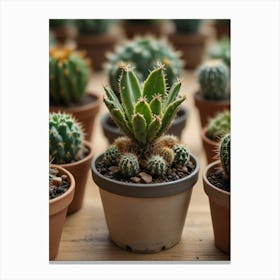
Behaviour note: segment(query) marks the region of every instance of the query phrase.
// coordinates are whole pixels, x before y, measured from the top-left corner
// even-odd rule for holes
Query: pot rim
[[[214,141],[207,137],[206,133],[207,131],[207,126],[206,126],[202,128],[201,131],[201,138],[207,143],[211,145],[215,145],[214,146],[218,145],[218,142]]]
[[[69,188],[66,192],[61,195],[56,197],[57,198],[49,199],[49,207],[50,207],[57,202],[57,201],[62,200],[66,197],[74,190],[75,186],[75,181],[74,177],[70,172],[60,165],[52,164],[50,166],[57,169],[61,172],[65,174],[69,179],[70,183],[70,187]]]
[[[69,163],[61,164],[57,164],[57,166],[61,166],[63,168],[71,167],[76,165],[81,164],[87,161],[94,156],[94,154],[93,150],[92,145],[89,141],[85,140],[83,140],[84,146],[89,149],[89,154],[83,158],[77,161]]]
[[[222,194],[228,197],[230,197],[230,192],[228,192],[218,188],[208,181],[207,175],[211,169],[213,169],[219,166],[220,165],[220,161],[218,160],[207,165],[203,173],[203,179],[208,185],[211,188],[217,192]],[[205,187],[204,188],[205,190]]]
[[[91,110],[97,108],[100,104],[102,99],[103,98],[94,92],[89,91],[85,94],[87,95],[95,98],[95,100],[87,104],[83,105],[70,107],[66,106],[49,105],[51,106],[49,107],[56,111],[63,110],[68,112],[69,113],[75,113],[77,112]]]
[[[96,162],[103,157],[104,153],[95,156],[92,161],[91,166],[93,180],[98,187],[115,194],[126,196],[135,197],[161,197],[174,195],[185,191],[188,189],[192,188],[197,181],[200,167],[197,158],[191,153],[191,160],[195,163],[195,168],[192,173],[187,176],[171,182],[157,183],[150,184],[138,183],[130,183],[118,181],[107,177],[98,172],[96,168]]]

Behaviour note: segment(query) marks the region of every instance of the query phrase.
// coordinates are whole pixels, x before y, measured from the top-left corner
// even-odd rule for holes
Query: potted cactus
[[[90,163],[93,157],[93,150],[91,145],[88,141],[84,140],[83,131],[80,124],[76,121],[74,117],[68,114],[62,113],[52,113],[49,117],[49,156],[53,164],[58,165],[67,170],[74,176],[76,184],[75,193],[73,200],[69,206],[67,213],[70,214],[79,210],[82,206],[85,191],[85,187],[89,169],[90,169]]]
[[[207,162],[208,164],[212,162],[216,159],[217,152],[217,148],[220,140],[224,135],[230,133],[230,112],[227,110],[222,112],[218,112],[214,117],[210,119],[208,123],[201,131],[201,136],[204,149],[206,156]]]
[[[194,97],[195,105],[199,111],[200,119],[201,123],[201,127],[204,127],[208,123],[209,118],[214,117],[217,112],[219,112],[230,109],[229,77],[229,72],[228,67],[224,64],[222,60],[216,59],[212,59],[207,61],[200,66],[198,70],[198,79],[200,87],[199,91],[195,93]]]
[[[49,21],[49,25],[50,33],[51,31],[54,35],[55,39],[58,43],[63,44],[67,43],[67,41],[70,41],[74,39],[76,35],[76,31],[74,26],[72,20],[66,19],[50,19]]]
[[[73,199],[75,186],[75,181],[71,173],[65,169],[59,166],[54,165],[50,165],[49,172],[49,259],[51,260],[55,258],[58,252],[60,240],[67,211],[69,205]]]
[[[230,19],[218,19],[214,20],[214,28],[216,32],[216,36],[219,40],[220,39],[224,37],[230,37]]]
[[[206,40],[206,36],[199,31],[201,26],[202,20],[194,19],[177,19],[173,21],[175,29],[173,33],[169,34],[168,38],[173,45],[176,50],[180,50],[183,55],[182,57],[185,63],[186,68],[194,69],[201,63],[203,58]]]
[[[65,112],[73,115],[83,124],[86,140],[90,140],[92,136],[94,121],[100,107],[100,99],[97,94],[86,92],[86,88],[89,76],[89,70],[88,66],[89,62],[85,57],[84,53],[76,51],[69,47],[56,46],[50,48],[49,67],[49,80],[50,112]]]
[[[122,70],[122,66],[126,63],[130,64],[135,68],[135,72],[141,83],[148,77],[150,71],[159,62],[165,65],[166,71],[166,80],[168,89],[174,83],[181,74],[182,68],[182,63],[179,54],[174,51],[168,44],[161,40],[157,40],[151,37],[140,37],[128,42],[116,49],[116,51],[108,56],[107,70],[108,72],[110,86],[120,99],[119,84],[120,74]],[[122,135],[121,131],[111,119],[108,113],[102,118],[102,124],[104,135],[108,138],[109,143],[113,143],[114,139]],[[176,135],[180,138],[187,121],[187,109],[182,106],[178,112],[176,117],[172,124],[168,133]]]
[[[209,57],[212,59],[222,59],[227,66],[230,67],[230,41],[228,37],[225,37],[221,39],[212,46],[209,51]]]
[[[115,44],[116,44],[117,40],[116,36],[110,32],[112,26],[114,22],[113,20],[103,19],[80,19],[74,21],[75,25],[77,28],[78,34],[76,38],[78,49],[82,50],[86,50],[88,55],[92,62],[92,68],[95,70],[102,70],[103,64],[106,59],[105,54],[110,51],[112,51]]]
[[[215,242],[215,246],[224,252],[228,254],[230,253],[230,134],[226,134],[221,140],[219,146],[219,152],[218,150],[220,160],[213,162],[207,166],[203,174],[203,181],[204,189],[207,195],[208,195],[211,213]]]
[[[181,144],[176,136],[165,135],[180,105],[186,98],[179,96],[180,82],[173,84],[168,95],[166,89],[165,70],[163,65],[159,65],[149,74],[142,87],[131,66],[125,65],[122,69],[120,80],[120,102],[115,92],[109,86],[105,86],[106,97],[104,101],[113,119],[126,136],[117,138],[111,146],[102,154],[94,158],[92,162],[92,178],[99,187],[107,224],[110,236],[114,243],[120,247],[134,252],[151,253],[170,248],[179,242],[184,224],[188,207],[191,197],[192,189],[198,178],[199,164],[196,158],[189,152],[188,148]]]
[[[124,31],[126,38],[131,39],[132,39],[136,36],[152,35],[156,37],[160,37],[167,34],[168,30],[165,25],[166,21],[167,20],[153,19],[124,19],[126,20],[122,20],[122,27]]]

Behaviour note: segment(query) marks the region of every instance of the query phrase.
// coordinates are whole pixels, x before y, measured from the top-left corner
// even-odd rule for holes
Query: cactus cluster
[[[219,156],[222,168],[223,168],[224,174],[228,177],[230,177],[230,134],[226,134],[221,140],[219,147]]]
[[[217,113],[214,117],[209,120],[206,130],[206,136],[215,141],[219,140],[221,137],[230,132],[230,113],[227,109],[226,111]]]
[[[126,177],[132,177],[136,175],[139,171],[139,164],[138,159],[136,155],[131,153],[126,153],[122,155],[120,159],[119,168],[122,175]]]
[[[227,66],[230,67],[230,41],[228,37],[225,37],[221,39],[215,44],[213,46],[209,51],[209,54],[210,58],[215,59],[222,59]]]
[[[83,150],[83,133],[82,129],[80,125],[71,115],[60,113],[52,113],[49,117],[49,152],[50,160],[55,164],[63,164],[73,162],[79,158]]]
[[[200,86],[202,95],[205,99],[210,100],[225,100],[228,95],[228,90],[229,72],[227,67],[222,60],[216,59],[211,59],[200,66],[198,71],[199,81]]]
[[[182,70],[182,62],[179,53],[175,52],[172,47],[168,45],[165,41],[155,39],[151,37],[140,37],[127,42],[123,45],[117,48],[114,53],[109,54],[107,67],[108,69],[109,79],[110,85],[115,93],[119,94],[119,81],[121,73],[121,69],[124,63],[128,63],[135,68],[135,72],[140,81],[143,82],[148,77],[149,73],[158,62],[165,65],[167,86],[170,87],[180,75]]]
[[[197,33],[200,27],[202,20],[194,19],[176,19],[178,20],[173,20],[174,26],[175,24],[176,33],[178,33],[182,34],[186,33],[190,34]]]
[[[77,20],[74,20],[74,23],[77,28],[79,34],[84,35],[92,35],[97,34],[95,35],[107,33],[108,31],[111,26],[113,22],[112,20],[104,19],[81,19]]]
[[[89,61],[85,58],[85,54],[82,52],[74,51],[73,48],[65,46],[50,47],[49,66],[49,80],[50,102],[53,105],[59,105],[61,106],[79,102],[86,94],[86,88],[88,80],[89,74]]]

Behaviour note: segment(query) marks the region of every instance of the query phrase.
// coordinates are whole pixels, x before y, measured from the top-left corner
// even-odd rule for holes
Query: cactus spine
[[[119,164],[119,168],[122,175],[127,178],[135,176],[139,171],[139,164],[137,156],[131,153],[127,153],[123,155],[122,154]]]
[[[118,147],[116,145],[112,145],[108,147],[104,154],[104,158],[108,165],[115,165],[117,164],[119,160],[120,154]]]
[[[227,89],[229,78],[229,74],[227,66],[220,60],[209,60],[200,67],[198,72],[201,91],[204,98],[208,100],[223,100],[227,98]]]
[[[222,139],[220,143],[219,150],[219,155],[222,167],[224,171],[224,174],[228,177],[230,177],[230,134],[226,134]]]
[[[88,61],[85,57],[84,53],[75,51],[69,47],[58,46],[50,48],[49,67],[49,71],[50,85],[49,84],[50,91],[50,103],[53,105],[68,105],[72,103],[77,103],[85,96],[86,92],[86,87],[88,79],[89,74]]]
[[[174,157],[173,164],[175,166],[181,167],[185,165],[189,160],[190,158],[190,154],[187,148],[181,144],[176,144],[173,148],[174,153]]]
[[[211,139],[216,141],[220,139],[221,137],[230,132],[230,113],[227,109],[226,111],[217,113],[215,117],[209,120],[206,131],[207,136]]]
[[[59,113],[50,114],[49,121],[49,154],[50,158],[54,164],[63,164],[72,162],[78,159],[83,149],[83,133],[80,125],[71,115]]]
[[[147,170],[149,174],[157,176],[162,176],[164,173],[167,167],[166,162],[162,157],[158,155],[154,155],[149,159],[147,163],[146,170]]]

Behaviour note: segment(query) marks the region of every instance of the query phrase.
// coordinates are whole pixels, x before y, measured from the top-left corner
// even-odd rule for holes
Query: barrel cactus
[[[89,74],[89,66],[88,68],[89,61],[85,58],[85,54],[82,52],[74,51],[72,48],[65,46],[50,47],[49,68],[49,79],[50,101],[51,105],[56,105],[60,106],[67,105],[81,101],[86,94],[86,88],[88,80]]]
[[[175,24],[176,33],[180,33],[182,34],[186,33],[190,34],[197,33],[199,29],[202,22],[202,20],[196,19],[175,19],[177,20],[173,20],[174,26]]]
[[[84,35],[102,34],[107,33],[113,22],[112,20],[104,19],[80,19],[78,20],[74,20],[74,23],[77,28],[79,34]]]
[[[119,168],[122,175],[127,178],[135,176],[139,171],[139,164],[137,156],[131,153],[126,153],[120,157]]]
[[[227,176],[225,177],[230,177],[230,134],[226,134],[221,140],[219,147],[219,156],[224,173]]]
[[[118,163],[120,155],[120,152],[117,146],[115,145],[111,145],[106,151],[104,154],[104,158],[105,160],[108,164],[109,165],[114,165]]]
[[[199,81],[200,86],[202,95],[205,99],[210,100],[226,100],[228,93],[227,88],[228,90],[229,73],[228,68],[222,60],[217,59],[213,59],[208,61],[201,65],[198,71]]]
[[[180,144],[177,144],[173,147],[174,155],[173,165],[180,167],[184,166],[189,160],[190,159],[190,155],[189,151],[184,145]]]
[[[210,58],[215,59],[222,59],[227,66],[230,67],[230,41],[228,37],[225,37],[221,39],[210,48],[209,53]]]
[[[226,111],[217,113],[214,117],[209,120],[206,130],[206,136],[215,141],[219,140],[221,137],[230,132],[230,113],[227,109]]]
[[[158,176],[162,176],[164,173],[167,167],[166,161],[161,156],[157,155],[153,155],[147,162],[146,170],[147,170],[149,174]]]
[[[59,113],[52,113],[49,117],[49,152],[50,160],[55,164],[64,164],[73,162],[79,159],[83,150],[83,138],[84,138],[82,129],[80,125],[71,115]]]
[[[167,86],[170,87],[180,75],[182,70],[182,62],[179,53],[175,52],[166,42],[149,37],[139,37],[127,42],[123,45],[118,47],[114,53],[109,54],[107,67],[109,76],[109,81],[112,88],[115,93],[119,94],[119,83],[120,75],[122,71],[123,65],[128,63],[135,68],[135,72],[141,83],[148,77],[149,73],[155,66],[159,62],[165,65],[166,71],[165,71]]]

